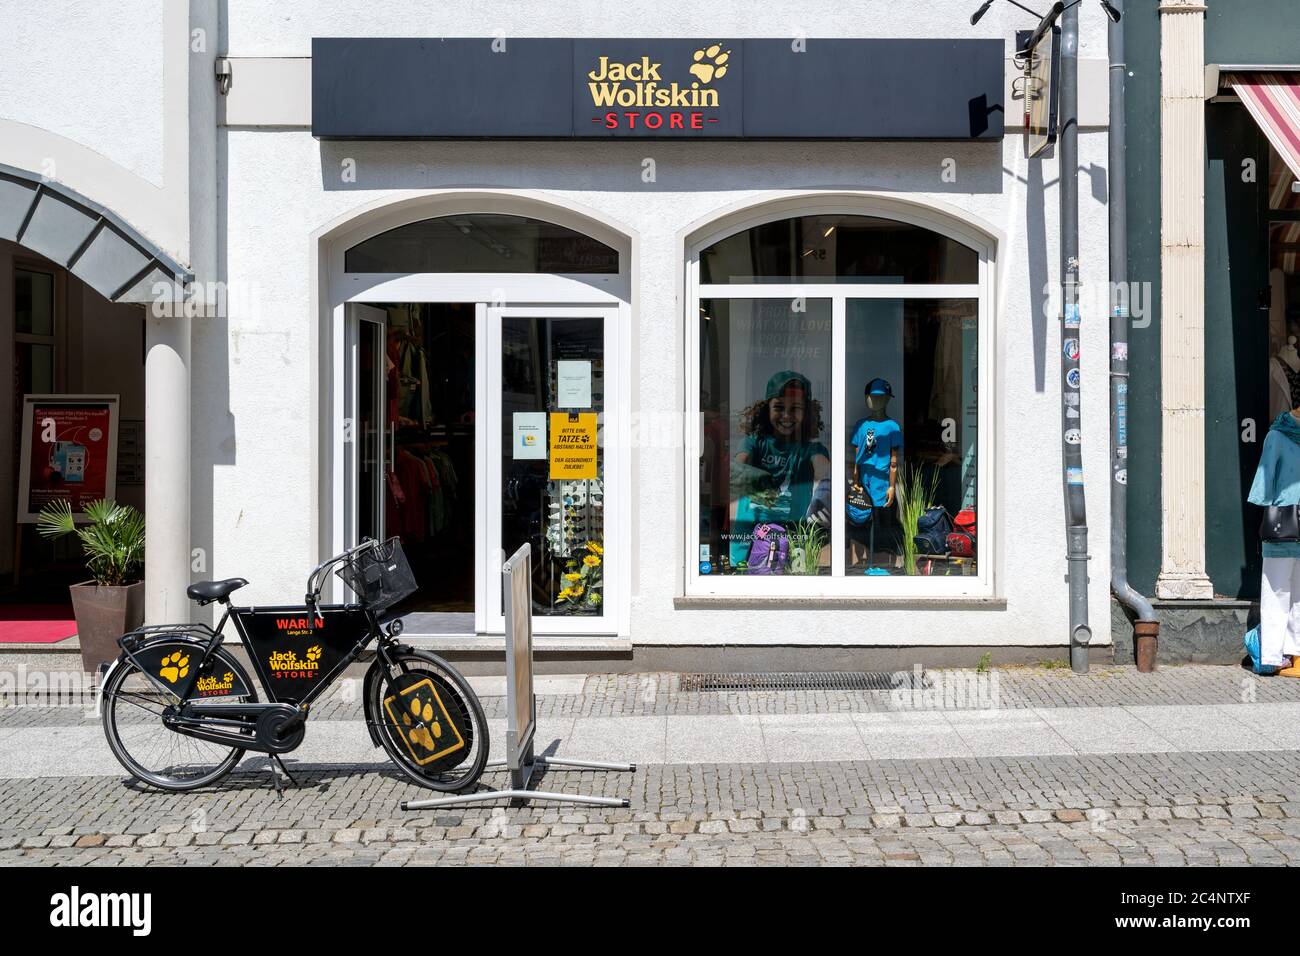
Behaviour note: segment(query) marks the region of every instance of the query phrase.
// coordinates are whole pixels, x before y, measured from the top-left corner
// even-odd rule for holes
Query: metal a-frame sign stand
[[[532,644],[531,583],[531,547],[525,543],[502,567],[505,603],[506,670],[508,721],[506,736],[507,759],[487,762],[485,770],[507,768],[510,773],[510,789],[484,790],[423,800],[401,802],[402,809],[415,810],[488,802],[509,798],[512,806],[523,806],[530,800],[625,808],[630,805],[629,799],[543,791],[529,789],[535,770],[546,767],[633,772],[635,764],[598,761],[562,759],[533,753],[536,724]]]

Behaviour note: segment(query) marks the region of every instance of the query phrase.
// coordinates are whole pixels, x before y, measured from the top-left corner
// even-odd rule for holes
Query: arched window
[[[978,487],[984,250],[918,223],[835,211],[765,221],[706,243],[697,252],[691,349],[694,353],[699,482],[691,517],[698,531],[690,545],[689,578],[694,593],[758,596],[966,593],[982,581],[975,542]]]
[[[532,218],[511,215],[474,213],[428,219],[397,227],[353,246],[345,252],[345,271],[349,273],[513,273],[616,274],[619,268],[618,251],[593,238],[563,226]]]
[[[975,250],[948,237],[913,224],[870,216],[820,213],[763,223],[715,242],[700,253],[700,282],[720,284],[788,282],[799,283],[974,283],[978,281],[978,257]]]

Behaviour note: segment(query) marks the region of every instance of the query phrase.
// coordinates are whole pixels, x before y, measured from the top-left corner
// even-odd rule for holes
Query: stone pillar
[[[145,509],[147,528],[145,571],[146,591],[146,623],[189,622],[192,606],[184,593],[190,581],[190,319],[184,315],[183,303],[177,302],[173,314],[157,315],[153,306],[146,312]]]
[[[1159,7],[1161,34],[1161,268],[1162,554],[1156,596],[1168,599],[1212,599],[1213,589],[1206,570],[1204,306],[1204,23],[1206,6],[1198,0],[1164,0]]]

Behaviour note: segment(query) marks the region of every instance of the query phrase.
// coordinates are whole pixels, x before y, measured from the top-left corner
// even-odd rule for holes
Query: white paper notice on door
[[[547,412],[515,412],[513,416],[513,458],[517,460],[526,459],[546,459],[548,446],[547,441]]]
[[[592,406],[592,363],[588,360],[557,360],[557,409],[586,409]]]

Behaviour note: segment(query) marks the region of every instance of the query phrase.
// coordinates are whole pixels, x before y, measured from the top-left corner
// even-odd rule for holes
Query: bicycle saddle
[[[204,581],[195,583],[187,588],[187,596],[192,600],[205,604],[215,601],[225,600],[231,593],[247,584],[247,580],[242,578],[231,578],[218,581]]]

